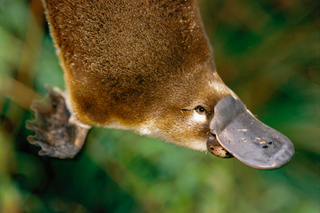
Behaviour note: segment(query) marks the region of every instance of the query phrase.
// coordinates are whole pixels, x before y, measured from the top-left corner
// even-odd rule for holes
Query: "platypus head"
[[[207,63],[202,63],[190,68],[193,69],[192,75],[188,75],[182,76],[172,82],[170,88],[164,89],[157,93],[157,96],[162,98],[158,98],[151,117],[153,120],[148,128],[147,124],[142,130],[141,133],[149,133],[153,136],[157,136],[175,144],[196,150],[203,151],[207,150],[207,146],[206,142],[211,135],[210,130],[210,122],[214,115],[214,108],[219,101],[226,97],[233,95],[233,92],[224,84],[215,70],[213,64]]]
[[[286,136],[264,124],[255,118],[233,91],[225,85],[215,70],[214,66],[209,63],[204,63],[193,68],[194,75],[181,77],[172,87],[169,93],[165,90],[162,92],[163,98],[154,114],[152,122],[144,126],[140,129],[140,133],[161,138],[181,146],[200,151],[208,151],[217,156],[226,158],[234,156],[246,165],[260,169],[272,169],[280,167],[289,162],[294,153],[294,148],[291,142]]]

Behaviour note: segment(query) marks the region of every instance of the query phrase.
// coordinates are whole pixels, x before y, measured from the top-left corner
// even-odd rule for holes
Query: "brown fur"
[[[130,129],[134,129],[144,123],[155,122],[158,130],[154,135],[193,149],[192,140],[201,140],[205,143],[209,135],[209,122],[213,116],[213,108],[219,100],[231,94],[230,90],[224,86],[214,89],[208,83],[212,82],[223,84],[215,69],[212,50],[204,30],[196,1],[190,0],[169,1],[135,0],[98,1],[88,0],[45,0],[46,14],[49,21],[51,31],[65,73],[65,80],[71,108],[76,118],[81,122],[88,125],[107,126],[118,124]],[[193,124],[189,122],[192,111],[198,104],[206,107],[208,121],[201,124]]]

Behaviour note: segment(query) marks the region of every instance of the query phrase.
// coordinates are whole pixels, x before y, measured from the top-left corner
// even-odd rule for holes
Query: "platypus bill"
[[[144,0],[139,1],[125,0],[121,1],[55,0],[43,0],[50,31],[64,72],[66,91],[62,92],[58,88],[50,89],[43,101],[34,101],[32,107],[37,119],[27,122],[27,128],[35,131],[35,135],[28,137],[29,143],[41,146],[39,154],[62,158],[73,158],[82,147],[89,129],[94,126],[132,130],[142,135],[159,138],[177,145],[200,151],[208,151],[219,157],[235,157],[246,165],[260,169],[271,169],[278,168],[288,163],[294,154],[294,146],[287,137],[262,123],[253,116],[233,91],[226,86],[217,73],[214,63],[212,50],[204,30],[196,0],[171,1],[167,0],[158,1]]]

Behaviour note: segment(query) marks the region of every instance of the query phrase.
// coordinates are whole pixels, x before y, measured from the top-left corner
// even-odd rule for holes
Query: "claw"
[[[89,129],[69,122],[71,115],[67,108],[63,92],[57,89],[53,90],[51,88],[47,88],[47,95],[41,100],[34,100],[30,108],[35,112],[35,119],[30,121],[30,120],[26,122],[26,128],[34,131],[36,134],[27,138],[30,144],[36,145],[40,147],[39,155],[47,155],[52,157],[65,158],[73,158],[79,151],[83,145]]]

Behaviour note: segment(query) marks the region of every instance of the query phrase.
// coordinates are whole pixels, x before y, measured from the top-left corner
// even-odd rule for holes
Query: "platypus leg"
[[[30,108],[35,112],[35,119],[31,121],[26,121],[26,128],[35,131],[35,135],[31,136],[27,138],[30,143],[42,147],[38,155],[47,155],[52,157],[65,158],[73,158],[79,151],[83,145],[89,129],[70,122],[71,114],[67,108],[64,93],[58,88],[50,89],[52,88],[47,88],[47,95],[41,100],[34,100]]]

